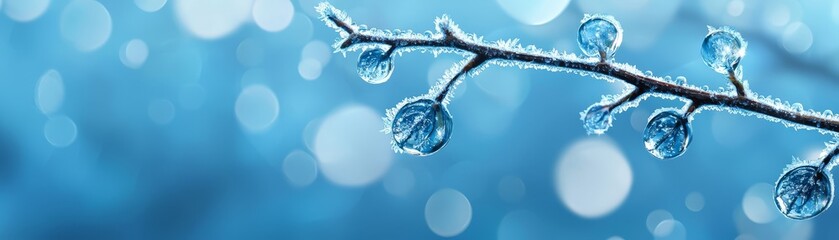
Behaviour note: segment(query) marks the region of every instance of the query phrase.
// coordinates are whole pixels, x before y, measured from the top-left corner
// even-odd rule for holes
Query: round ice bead
[[[669,110],[658,113],[648,123],[643,134],[643,138],[646,149],[654,156],[661,159],[668,159],[677,157],[683,154],[691,141],[691,127],[687,119],[681,114],[673,110]]]
[[[799,220],[811,218],[821,213],[831,204],[833,196],[833,183],[831,178],[822,170],[815,166],[806,165],[794,168],[784,173],[777,182],[775,188],[774,197],[776,205],[782,214],[789,218]]]
[[[712,68],[715,72],[726,74],[730,71],[734,71],[735,69],[746,52],[747,43],[743,39],[739,33],[728,27],[724,27],[717,29],[709,27],[709,32],[702,43],[701,54],[705,64]]]
[[[386,82],[390,77],[393,71],[393,61],[391,57],[386,55],[384,50],[378,48],[374,48],[364,51],[359,57],[357,71],[360,77],[365,81],[372,84],[380,84]]]
[[[392,122],[391,131],[393,134],[393,140],[396,147],[411,154],[422,156],[432,154],[442,148],[448,141],[450,137],[452,128],[452,121],[451,116],[445,106],[439,102],[428,99],[420,99],[402,106],[396,114]]]
[[[578,43],[584,54],[590,56],[601,56],[601,51],[604,58],[611,58],[615,53],[622,41],[622,33],[623,31],[618,21],[615,20],[612,16],[604,15],[586,15],[578,31]]]
[[[611,123],[613,118],[611,114],[611,110],[607,107],[599,104],[595,104],[588,108],[583,116],[584,126],[588,134],[603,134],[611,127]]]

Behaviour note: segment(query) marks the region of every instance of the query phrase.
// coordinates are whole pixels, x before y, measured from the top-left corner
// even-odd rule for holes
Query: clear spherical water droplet
[[[603,134],[611,127],[611,123],[613,118],[611,114],[611,109],[603,105],[595,104],[588,108],[582,120],[584,121],[584,126],[588,134]]]
[[[451,135],[452,123],[451,115],[443,104],[429,99],[420,99],[405,105],[399,109],[392,122],[391,130],[393,134],[393,138],[395,146],[411,154],[422,156],[434,153],[443,147],[448,141]]]
[[[652,155],[661,159],[669,159],[677,157],[683,154],[690,143],[691,137],[691,126],[687,119],[681,114],[673,110],[667,110],[659,113],[649,121],[644,131],[643,138],[646,148]]]
[[[709,27],[709,32],[702,43],[701,52],[702,57],[705,63],[715,71],[719,73],[726,74],[730,71],[734,71],[739,62],[745,54],[747,44],[743,39],[739,33],[728,27],[724,27],[717,29]]]
[[[611,58],[615,53],[617,49],[621,44],[623,31],[618,21],[611,16],[605,15],[586,15],[578,31],[578,43],[584,54],[590,56],[600,56],[601,52],[605,53],[605,58]]]
[[[380,84],[386,82],[390,77],[393,71],[393,59],[389,56],[385,56],[385,51],[378,48],[374,48],[363,52],[359,57],[357,71],[360,77],[365,81],[372,84]]]
[[[824,171],[815,166],[806,165],[794,168],[784,173],[776,183],[774,197],[776,205],[783,215],[789,218],[798,220],[809,219],[821,213],[831,204],[833,196],[833,181]]]

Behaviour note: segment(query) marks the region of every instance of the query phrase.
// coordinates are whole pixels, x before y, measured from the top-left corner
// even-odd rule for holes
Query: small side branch
[[[486,58],[479,55],[474,57],[466,64],[464,66],[459,72],[450,79],[448,81],[442,90],[436,98],[436,101],[441,102],[445,99],[448,94],[458,79],[470,71],[476,68],[485,62]]]
[[[634,90],[617,100],[617,101],[613,102],[606,106],[609,110],[611,110],[625,103],[630,102],[635,100],[646,92],[647,90],[640,88],[636,87]]]
[[[346,22],[342,21],[343,20],[338,19],[338,17],[334,15],[330,15],[328,16],[327,16],[329,20],[333,22],[337,26],[343,30],[350,34],[354,34],[356,32],[354,28]]]
[[[735,71],[731,70],[733,71],[728,71],[728,78],[732,84],[735,88],[738,96],[743,97],[747,97],[746,93],[745,88],[741,82],[739,80],[736,75]]]

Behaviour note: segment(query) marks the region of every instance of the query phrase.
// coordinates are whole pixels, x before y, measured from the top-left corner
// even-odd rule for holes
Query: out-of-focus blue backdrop
[[[388,83],[369,86],[355,74],[357,53],[333,54],[330,46],[338,35],[319,21],[314,8],[319,0],[135,0],[131,1],[57,0],[0,0],[0,230],[1,239],[428,239],[444,237],[467,239],[829,239],[838,234],[839,210],[832,208],[811,221],[789,221],[776,210],[771,194],[776,179],[792,158],[815,159],[829,137],[813,131],[798,131],[759,119],[710,111],[700,112],[693,122],[694,140],[684,156],[668,161],[657,160],[644,150],[640,135],[651,112],[662,107],[681,107],[682,102],[652,99],[617,116],[614,127],[603,136],[586,136],[578,113],[607,94],[620,93],[624,85],[563,73],[492,67],[461,85],[449,107],[454,119],[454,132],[448,147],[429,157],[393,154],[379,118],[403,98],[423,94],[460,56],[413,53],[396,57],[395,72]],[[742,65],[752,90],[818,110],[839,109],[839,61],[838,57],[839,1],[752,0],[673,1],[665,0],[557,1],[553,0],[441,1],[338,0],[331,3],[361,23],[375,28],[432,30],[434,18],[448,13],[465,31],[482,35],[489,41],[512,38],[544,48],[578,52],[575,34],[584,13],[613,14],[625,28],[624,39],[615,59],[661,75],[685,76],[691,84],[726,87],[727,80],[702,64],[698,49],[709,26],[733,25],[750,44]]]

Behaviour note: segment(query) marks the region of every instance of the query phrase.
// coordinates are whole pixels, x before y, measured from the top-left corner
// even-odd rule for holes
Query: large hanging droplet
[[[683,154],[691,141],[691,127],[687,119],[681,114],[673,110],[669,110],[658,113],[648,123],[643,134],[643,138],[646,149],[654,156],[661,159],[668,159],[677,157]]]
[[[833,196],[833,181],[824,171],[815,166],[807,165],[793,168],[782,175],[776,184],[774,196],[776,205],[782,214],[791,219],[801,220],[811,218],[821,213],[831,204]]]
[[[617,49],[621,44],[623,31],[618,21],[611,16],[605,15],[586,15],[583,20],[578,32],[578,43],[584,54],[590,56],[601,56],[607,58],[612,58]]]
[[[452,123],[451,116],[445,106],[439,102],[428,99],[420,99],[409,103],[400,108],[393,119],[391,129],[395,146],[402,150],[411,154],[422,156],[433,154],[444,146],[448,141],[451,135]]]
[[[586,111],[582,118],[584,122],[584,127],[588,134],[602,134],[606,132],[611,126],[612,121],[613,117],[612,117],[610,108],[599,104],[596,104],[589,107]]]
[[[360,77],[365,81],[371,84],[380,84],[386,82],[392,74],[393,70],[393,61],[391,57],[387,55],[385,51],[379,48],[374,48],[364,51],[359,57],[357,71]]]
[[[726,74],[730,71],[735,71],[735,69],[746,52],[747,43],[743,39],[740,34],[729,27],[723,27],[718,29],[709,27],[709,32],[702,43],[701,52],[702,57],[705,63],[715,71],[719,73]]]

